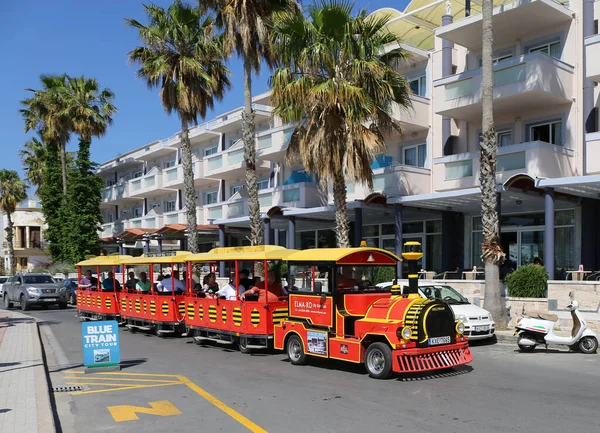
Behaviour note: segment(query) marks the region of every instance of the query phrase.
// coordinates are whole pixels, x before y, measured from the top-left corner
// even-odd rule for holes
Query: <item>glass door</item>
[[[529,230],[520,232],[520,261],[519,266],[530,264],[534,263],[534,259],[539,259],[543,264],[544,256],[544,230]]]

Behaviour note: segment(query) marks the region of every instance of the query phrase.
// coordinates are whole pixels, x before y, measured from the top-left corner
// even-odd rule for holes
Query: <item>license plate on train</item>
[[[449,336],[443,336],[445,337],[441,337],[429,338],[429,345],[434,345],[447,344],[451,343],[451,337]]]

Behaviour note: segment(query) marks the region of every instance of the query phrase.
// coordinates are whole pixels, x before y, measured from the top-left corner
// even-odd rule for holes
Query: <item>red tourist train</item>
[[[121,320],[131,329],[155,330],[159,336],[167,332],[191,336],[199,344],[214,342],[237,345],[242,352],[271,348],[286,351],[292,364],[303,364],[311,356],[363,363],[371,377],[384,378],[393,373],[419,372],[449,368],[470,362],[472,358],[462,324],[456,320],[451,309],[444,301],[421,298],[417,293],[416,264],[422,255],[419,243],[407,243],[404,258],[409,261],[409,286],[393,286],[392,290],[380,288],[377,283],[394,279],[400,258],[386,250],[365,247],[357,248],[316,249],[300,251],[271,246],[217,248],[202,254],[177,253],[171,256],[134,258],[119,256],[93,259],[114,263],[121,259],[124,271],[139,265],[149,266],[148,273],[153,280],[156,266],[170,265],[171,276],[182,270],[185,262],[185,292],[176,290],[174,279],[169,279],[170,291],[163,285],[161,294],[151,280],[151,290],[144,292],[128,288],[112,294],[117,299]],[[201,267],[212,271],[218,263],[229,268],[227,284],[217,289],[212,272],[207,272],[203,284],[195,281]],[[78,312],[87,311],[87,297],[94,291],[78,290]],[[105,311],[100,311],[96,317],[108,317]],[[259,274],[264,277],[264,281],[256,281]]]

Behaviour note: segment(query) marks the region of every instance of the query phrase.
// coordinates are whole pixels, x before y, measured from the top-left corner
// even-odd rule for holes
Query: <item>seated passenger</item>
[[[224,286],[216,292],[216,296],[221,298],[221,297],[227,300],[237,300],[237,293],[235,289],[234,284],[233,282],[230,282]]]
[[[288,276],[286,279],[287,283],[285,287],[283,287],[282,291],[285,295],[289,295],[290,291],[298,291],[298,287],[296,286],[295,285],[295,278],[292,274],[292,276]]]
[[[135,273],[132,271],[131,270],[128,274],[128,279],[125,284],[125,288],[131,290],[135,290],[136,288],[136,286],[139,280],[136,278],[135,277]]]
[[[276,282],[276,277],[274,272],[268,272],[267,277],[267,285],[268,291],[278,297],[284,296],[283,290],[280,282]],[[262,281],[256,283],[255,286],[259,289],[264,290],[266,284]]]
[[[182,293],[186,291],[184,283],[178,279],[178,271],[173,271],[171,276],[166,277],[162,281],[157,284],[157,290],[163,294],[167,294],[173,291],[173,290],[177,293]]]
[[[140,278],[137,282],[136,285],[136,289],[138,292],[145,293],[149,293],[151,289],[151,284],[149,280],[148,281],[146,272],[141,272],[140,274]]]
[[[267,279],[268,285],[268,289],[266,292],[264,286],[264,282],[260,281],[255,286],[248,290],[242,293],[240,297],[244,300],[247,295],[258,294],[258,301],[261,302],[273,302],[277,301],[279,296],[284,296],[281,284],[275,281],[275,273],[268,273]]]
[[[93,290],[97,288],[97,284],[98,282],[96,278],[92,276],[92,271],[90,270],[86,270],[85,273],[84,277],[80,280],[78,287],[81,289],[88,289]]]
[[[254,280],[249,278],[250,273],[247,269],[243,269],[239,271],[239,286],[243,286],[244,290],[241,292],[248,290],[252,287],[254,286]]]
[[[119,281],[114,278],[114,274],[111,270],[110,272],[109,270],[107,278],[102,281],[102,291],[104,292],[121,291],[121,286],[119,282]]]
[[[210,295],[214,295],[218,292],[219,288],[218,284],[216,282],[216,274],[212,272],[211,272],[207,274],[206,274],[203,279],[203,290],[206,294]]]
[[[336,274],[337,286],[339,288],[352,288],[358,285],[358,281],[352,277],[353,270],[351,266],[343,266],[339,269],[341,269],[341,274]]]

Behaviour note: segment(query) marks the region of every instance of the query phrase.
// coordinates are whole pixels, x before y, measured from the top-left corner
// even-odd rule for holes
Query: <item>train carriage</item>
[[[288,313],[288,301],[286,295],[269,301],[266,295],[264,301],[249,296],[244,299],[222,299],[217,296],[212,298],[201,292],[197,293],[188,292],[185,300],[186,316],[185,320],[189,335],[193,336],[197,344],[209,341],[230,344],[237,344],[240,350],[245,353],[255,349],[263,349],[272,347],[274,325],[286,318]],[[264,272],[264,290],[269,292],[269,268],[270,264],[283,261],[287,256],[295,251],[276,246],[252,246],[244,247],[215,248],[207,253],[188,256],[188,275],[191,275],[194,264],[213,264],[226,261],[230,270],[231,282],[235,288],[239,287],[241,264],[246,262],[251,270],[255,262],[261,262]]]
[[[131,258],[131,256],[121,255],[111,255],[109,256],[99,256],[82,261],[77,263],[78,271],[78,287],[76,291],[76,299],[77,313],[78,317],[88,320],[120,320],[120,293],[118,289],[120,285],[115,278],[113,278],[112,287],[103,287],[101,280],[101,272],[111,271],[115,276],[123,261]],[[89,280],[85,275],[93,274]],[[82,285],[82,282],[91,283]],[[95,272],[96,277],[92,277]]]
[[[186,260],[190,253],[182,251],[164,253],[160,255],[143,255],[139,257],[132,258],[122,261],[126,272],[134,268],[147,268],[146,274],[150,284],[150,290],[146,293],[133,288],[124,288],[120,298],[120,305],[121,317],[130,331],[142,330],[155,332],[157,336],[162,337],[168,335],[181,336],[185,331],[185,290],[177,290],[176,284],[180,284],[175,277],[181,274],[181,284],[185,281],[184,271]],[[164,283],[163,291],[159,291],[158,278],[163,275],[163,268],[167,268],[170,273],[169,283]],[[158,272],[155,278],[155,267],[158,267]]]
[[[401,259],[388,251],[374,248],[307,249],[287,256],[288,271],[293,277],[293,285],[289,297],[289,316],[274,327],[274,348],[286,350],[292,364],[304,364],[309,356],[335,359],[364,364],[370,376],[376,378],[386,378],[392,373],[420,372],[453,367],[470,362],[472,358],[467,340],[463,335],[464,325],[456,320],[450,307],[444,301],[423,299],[418,295],[416,270],[409,275],[409,286],[402,288],[395,285],[391,291],[376,286],[378,282],[389,280],[396,272],[397,264]],[[413,262],[408,267],[414,268],[421,253],[409,252],[404,256]]]

